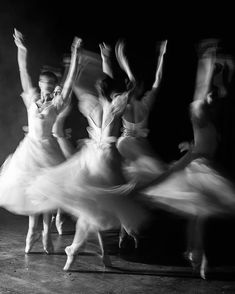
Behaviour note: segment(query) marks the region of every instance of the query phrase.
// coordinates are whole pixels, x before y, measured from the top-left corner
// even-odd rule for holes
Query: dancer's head
[[[44,71],[40,74],[39,79],[39,87],[42,94],[51,94],[54,90],[58,82],[57,76],[52,72],[50,71]]]
[[[116,83],[113,79],[106,75],[105,77],[97,80],[96,84],[96,88],[98,92],[99,95],[104,97],[109,100],[112,100],[114,96],[122,92],[118,87]]]

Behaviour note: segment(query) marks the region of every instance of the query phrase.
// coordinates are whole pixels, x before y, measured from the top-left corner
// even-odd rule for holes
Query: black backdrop
[[[83,2],[77,1],[1,1],[0,18],[0,160],[1,164],[8,154],[12,152],[23,137],[22,126],[27,124],[26,110],[19,96],[22,90],[20,82],[16,56],[17,51],[12,37],[14,26],[25,34],[29,49],[33,76],[36,82],[41,67],[45,64],[60,67],[63,54],[70,54],[70,46],[75,35],[83,38],[86,49],[99,53],[98,43],[104,41],[114,45],[118,38],[125,38],[128,45],[130,59],[138,74],[146,82],[146,88],[150,87],[154,77],[155,61],[155,42],[165,39],[169,41],[165,60],[162,84],[157,100],[151,112],[149,121],[150,131],[149,139],[158,154],[168,162],[177,159],[181,156],[177,147],[179,142],[192,138],[192,132],[188,114],[188,106],[193,96],[197,60],[196,45],[201,39],[210,38],[220,38],[228,52],[234,55],[234,22],[233,9],[224,4],[203,6],[198,1],[194,4],[190,1],[188,5],[156,2],[151,5],[146,1],[130,2],[113,1],[93,3],[92,1]],[[222,160],[233,176],[235,163],[234,125],[234,101],[233,86],[229,99],[224,108],[224,135],[226,139],[223,145]],[[229,236],[234,225],[231,221],[223,223],[215,221],[211,225],[219,228],[208,232],[209,237],[208,241],[210,249],[214,247],[218,249],[228,248],[226,244],[234,244]],[[174,236],[180,239],[179,230],[181,235],[183,228],[178,226],[176,221],[172,226],[172,219],[163,214],[163,222],[159,216],[157,227],[160,237],[172,243]],[[76,106],[77,102],[73,99],[74,107],[66,123],[66,127],[72,127],[74,141],[87,135],[85,129],[86,121],[78,111]],[[232,245],[231,250],[227,251],[229,256],[232,251]]]

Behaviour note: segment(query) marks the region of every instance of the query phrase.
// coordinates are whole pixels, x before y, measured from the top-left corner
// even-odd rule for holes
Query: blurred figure
[[[162,76],[164,55],[166,51],[167,41],[163,41],[160,45],[160,47],[154,82],[150,91],[143,93],[143,83],[137,81],[130,68],[125,52],[125,44],[121,41],[117,43],[116,48],[117,59],[121,67],[126,73],[128,77],[128,82],[129,86],[132,85],[126,109],[122,117],[122,133],[117,143],[118,150],[125,159],[125,167],[127,178],[136,181],[138,185],[145,184],[155,178],[158,174],[160,175],[166,168],[165,164],[160,160],[158,160],[156,155],[149,143],[147,137],[149,132],[148,125],[149,114],[157,96]]]
[[[130,194],[135,185],[132,183],[126,183],[122,170],[122,162],[121,157],[116,147],[116,142],[120,132],[121,117],[125,109],[129,93],[121,91],[110,77],[105,76],[105,78],[99,79],[96,84],[98,97],[77,87],[73,89],[79,101],[79,109],[86,118],[89,124],[87,130],[89,134],[89,138],[83,140],[83,144],[78,151],[65,162],[42,173],[35,180],[29,188],[30,195],[34,195],[36,201],[42,206],[48,209],[54,206],[59,207],[68,212],[77,218],[76,229],[74,239],[71,245],[66,247],[65,251],[67,256],[67,260],[63,269],[66,271],[70,269],[76,258],[79,250],[86,241],[89,234],[93,232],[97,234],[101,248],[101,256],[104,264],[108,267],[111,263],[106,251],[104,245],[100,232],[108,229],[123,226],[130,235],[134,236],[149,217],[145,210],[134,198],[125,196]]]
[[[148,142],[147,137],[149,132],[148,125],[149,114],[158,93],[162,76],[164,56],[166,52],[167,41],[161,42],[159,48],[157,48],[159,52],[156,69],[154,83],[153,81],[152,89],[144,94],[143,91],[143,83],[139,82],[134,75],[130,67],[125,51],[125,44],[122,40],[116,43],[116,56],[120,66],[125,72],[128,78],[127,82],[132,88],[126,108],[122,118],[122,133],[117,143],[117,147],[121,155],[125,158],[125,162],[124,166],[125,174],[128,180],[135,181],[139,187],[144,184],[151,181],[166,170],[166,164],[159,159]],[[121,247],[124,240],[127,236],[124,230],[122,229],[119,240],[119,246]]]
[[[69,138],[70,136],[69,132],[70,130],[69,129],[65,130],[64,127],[65,120],[67,117],[71,109],[71,104],[68,104],[58,115],[55,122],[53,126],[52,133],[55,138],[56,138],[59,145],[63,153],[65,158],[67,159],[71,156],[76,152],[76,148],[75,147],[72,143]],[[55,220],[55,226],[59,235],[63,235],[63,230],[64,218],[65,212],[64,212],[60,209],[58,209],[56,214],[52,216],[52,220],[51,222],[52,224]],[[62,88],[58,86],[55,88],[55,92],[60,95],[61,95]]]
[[[28,118],[28,132],[17,148],[15,152],[8,157],[1,168],[0,183],[0,205],[12,212],[18,214],[29,215],[29,224],[26,242],[25,253],[29,253],[35,242],[39,239],[41,235],[37,230],[39,214],[37,213],[43,212],[31,199],[29,194],[27,193],[27,189],[31,182],[39,171],[61,163],[66,159],[55,137],[52,136],[52,128],[59,113],[68,105],[72,83],[77,71],[78,50],[81,44],[81,40],[77,38],[74,39],[71,50],[72,50],[71,64],[69,72],[62,88],[59,92],[55,90],[58,82],[55,74],[51,72],[47,71],[40,74],[38,85],[39,91],[33,85],[28,69],[28,54],[26,45],[25,45],[23,36],[19,31],[15,29],[13,37],[18,50],[18,62],[20,73],[21,82],[23,90],[22,97],[27,110]],[[47,210],[43,215],[43,222],[42,241],[44,251],[48,254],[53,252],[53,246],[50,234],[51,211]]]
[[[201,278],[206,279],[207,261],[204,245],[204,232],[205,220],[212,215],[221,215],[234,213],[235,205],[235,189],[234,184],[225,177],[216,165],[215,156],[219,143],[220,137],[218,131],[219,116],[220,108],[218,90],[215,94],[212,90],[214,69],[216,62],[216,47],[217,43],[211,42],[203,51],[199,59],[195,93],[193,101],[190,106],[190,113],[194,136],[193,142],[180,144],[179,148],[183,151],[188,149],[188,151],[181,159],[176,162],[161,176],[142,192],[159,206],[170,211],[182,214],[188,216],[190,220],[188,234],[188,248],[186,255],[195,270],[199,271]]]
[[[69,113],[71,109],[71,104],[68,104],[58,115],[52,129],[52,135],[56,138],[59,145],[66,159],[76,152],[76,150],[75,146],[71,143],[70,138],[70,133],[71,129],[66,129],[65,131],[64,126],[65,120]],[[55,226],[57,231],[59,235],[63,234],[64,215],[65,213],[60,209],[58,209],[56,213],[52,214],[51,225],[55,222]],[[54,92],[60,95],[62,90],[61,86],[56,86]],[[28,126],[23,126],[23,130],[25,134],[25,136],[28,132]]]

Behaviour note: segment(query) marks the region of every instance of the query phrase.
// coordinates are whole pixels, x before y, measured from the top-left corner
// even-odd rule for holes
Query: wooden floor
[[[104,233],[104,239],[109,251],[112,262],[112,268],[104,268],[99,256],[98,244],[95,236],[91,236],[70,272],[66,272],[62,270],[66,260],[64,250],[65,246],[70,245],[73,237],[74,227],[74,222],[67,217],[64,226],[65,235],[58,235],[53,224],[52,236],[55,248],[55,253],[51,255],[43,254],[41,240],[36,244],[31,254],[25,255],[24,250],[28,218],[23,216],[16,216],[0,208],[0,293],[22,293],[26,294],[41,293],[88,293],[97,294],[126,293],[130,294],[135,293],[167,293],[235,293],[235,264],[232,248],[228,247],[227,256],[222,254],[217,260],[215,253],[211,253],[211,267],[208,276],[208,280],[205,281],[192,272],[190,267],[183,258],[184,245],[184,221],[177,219],[173,222],[162,217],[147,231],[141,236],[139,249],[135,250],[131,241],[126,242],[124,249],[120,250],[117,243],[118,239],[118,231],[109,231]],[[229,241],[222,236],[225,242]]]

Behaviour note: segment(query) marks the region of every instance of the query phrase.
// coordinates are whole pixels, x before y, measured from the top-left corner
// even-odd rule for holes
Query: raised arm
[[[130,67],[127,57],[125,53],[125,44],[123,40],[118,40],[117,44],[116,42],[115,51],[117,60],[119,64],[119,65],[122,69],[127,75],[130,82],[132,82],[132,84],[136,84],[136,79]]]
[[[17,56],[18,58],[18,63],[21,81],[22,87],[24,92],[28,94],[29,90],[33,89],[32,81],[28,71],[28,63],[27,58],[28,60],[28,54],[27,49],[24,43],[24,38],[22,34],[22,33],[15,29],[14,30],[14,35],[13,33],[14,40],[18,50]]]
[[[73,83],[77,75],[79,66],[79,56],[78,51],[81,50],[82,42],[83,41],[79,38],[75,37],[72,44],[71,49],[71,58],[70,65],[67,76],[64,83],[62,90],[61,97],[62,101],[60,101],[61,107],[59,110],[59,111],[63,109],[69,102],[70,95],[72,88]]]
[[[126,74],[128,78],[128,86],[127,84],[129,100],[128,103],[132,102],[139,97],[141,97],[143,94],[144,87],[144,83],[138,80],[137,79],[132,71],[127,57],[125,51],[125,44],[123,40],[119,40],[116,44],[115,49],[116,57],[120,67]]]
[[[198,100],[202,100],[205,99],[209,92],[215,64],[216,59],[217,41],[218,40],[207,40],[202,42],[199,46],[199,50],[204,52],[199,52],[201,56],[199,56],[197,71],[196,82],[195,90],[193,99],[194,101]]]
[[[113,67],[112,69],[111,54],[111,47],[103,42],[102,44],[100,43],[99,45],[101,58],[102,60],[102,68],[103,72],[109,76],[109,77],[114,78]]]
[[[55,122],[53,126],[52,132],[54,136],[55,137],[56,137],[62,151],[65,157],[68,158],[73,154],[74,154],[76,150],[75,148],[67,136],[66,131],[64,128],[65,121],[72,108],[70,99],[70,103],[66,105],[66,107],[59,113]]]
[[[152,89],[151,90],[146,92],[142,99],[143,104],[145,104],[148,109],[150,109],[154,102],[156,98],[160,83],[162,78],[163,66],[164,56],[166,52],[167,43],[168,41],[166,40],[164,41],[162,41],[160,45],[160,52],[158,58],[156,70],[155,77],[154,81],[152,85]]]
[[[160,53],[158,59],[154,82],[152,86],[153,88],[157,88],[158,87],[160,83],[162,78],[163,64],[164,56],[166,51],[167,43],[168,41],[166,40],[162,42],[160,46]]]

